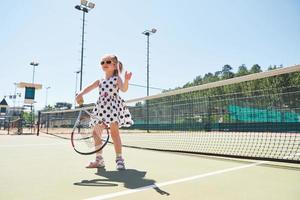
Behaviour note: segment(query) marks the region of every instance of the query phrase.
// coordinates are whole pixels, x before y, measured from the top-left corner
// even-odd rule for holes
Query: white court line
[[[134,189],[117,192],[107,194],[94,197],[86,199],[87,200],[102,200],[109,199],[134,193],[135,193],[147,190],[154,188],[159,187],[176,184],[199,179],[224,173],[235,171],[251,167],[270,162],[271,161],[262,161],[258,162],[241,166],[234,167],[226,169],[216,171],[198,175],[180,179],[170,181],[154,184],[147,186],[142,187]]]
[[[51,144],[47,143],[43,143],[45,144],[26,144],[12,145],[0,145],[0,148],[5,147],[16,147],[31,146],[45,146],[58,145],[67,144],[65,143],[49,143]]]
[[[98,196],[86,199],[87,200],[102,200],[109,199],[113,198],[143,191],[158,187],[162,187],[164,186],[176,184],[199,179],[224,173],[235,171],[260,165],[265,163],[272,162],[270,161],[259,161],[261,162],[257,162],[250,164],[244,165],[230,168],[216,171],[198,175],[180,179],[164,182],[138,188],[134,189],[117,192]],[[293,155],[283,157],[285,158],[283,159],[287,159],[292,157],[296,155],[296,156],[300,155],[300,152]]]

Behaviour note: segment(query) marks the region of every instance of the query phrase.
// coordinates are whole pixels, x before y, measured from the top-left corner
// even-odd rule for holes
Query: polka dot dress
[[[99,97],[97,103],[94,108],[93,110],[93,114],[99,117],[97,118],[99,119],[94,119],[91,123],[92,126],[96,126],[94,125],[104,123],[109,127],[110,123],[117,122],[120,128],[121,127],[128,127],[132,125],[133,125],[133,121],[132,121],[130,112],[125,104],[123,99],[119,96],[119,90],[117,86],[117,76],[113,76],[108,79],[106,79],[100,80],[99,89]]]

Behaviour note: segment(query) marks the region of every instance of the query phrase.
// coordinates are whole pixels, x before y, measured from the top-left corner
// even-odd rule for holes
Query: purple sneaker
[[[125,168],[124,159],[122,157],[118,157],[116,158],[117,170],[125,170]]]

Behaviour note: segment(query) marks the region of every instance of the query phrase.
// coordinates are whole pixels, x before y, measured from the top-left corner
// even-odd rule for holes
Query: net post
[[[10,132],[10,117],[8,117],[8,124],[7,129],[8,133],[7,133],[9,136]]]
[[[37,136],[39,136],[40,128],[40,123],[41,115],[41,111],[38,111],[38,115],[37,128]]]
[[[49,131],[48,133],[49,125],[49,121],[50,123],[49,116],[51,114],[47,114],[46,117],[46,121],[47,119],[46,124],[46,132],[48,135]]]
[[[150,133],[149,122],[149,100],[146,100],[146,111],[147,115],[146,113],[147,119],[146,118],[147,123],[147,133]]]

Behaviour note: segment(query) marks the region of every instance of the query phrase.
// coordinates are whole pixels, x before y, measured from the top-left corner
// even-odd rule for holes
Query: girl
[[[101,59],[101,63],[102,69],[105,74],[105,79],[97,80],[85,88],[76,96],[76,101],[80,104],[83,100],[83,96],[91,91],[96,88],[99,88],[99,97],[96,105],[93,110],[93,114],[94,114],[100,118],[91,122],[91,126],[93,127],[93,136],[95,143],[95,148],[102,143],[101,139],[101,134],[103,130],[106,126],[110,128],[110,133],[113,140],[116,155],[116,159],[117,169],[121,170],[125,169],[124,159],[122,157],[122,151],[121,140],[119,132],[119,127],[125,126],[127,127],[133,124],[130,113],[123,100],[119,95],[119,90],[125,93],[128,89],[129,80],[131,79],[132,73],[125,72],[125,78],[124,83],[120,76],[123,66],[122,64],[115,55],[106,55]],[[85,167],[90,168],[104,167],[104,161],[102,155],[102,150],[96,154],[96,159]]]

